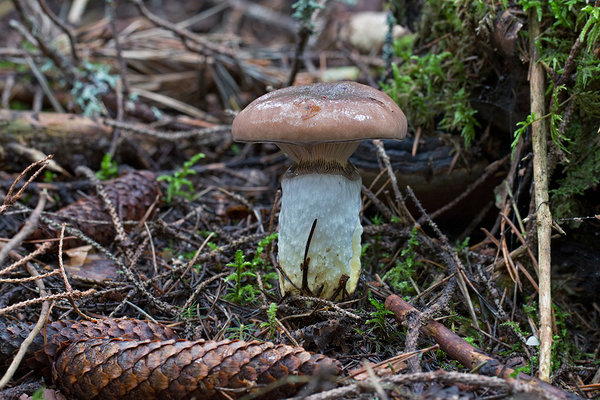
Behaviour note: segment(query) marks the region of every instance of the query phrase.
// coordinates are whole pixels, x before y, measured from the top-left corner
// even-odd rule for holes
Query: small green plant
[[[263,254],[266,248],[271,242],[277,238],[278,234],[274,233],[260,240],[257,246],[253,257],[250,261],[246,261],[246,257],[242,250],[237,250],[235,254],[235,261],[226,265],[235,268],[234,272],[224,279],[227,281],[235,281],[233,291],[225,296],[227,300],[241,304],[251,303],[256,297],[260,289],[253,283],[249,283],[249,281],[255,279],[257,269],[266,269],[266,263]],[[272,281],[276,281],[277,277],[276,272],[272,271],[261,275],[263,283],[265,289],[271,289],[273,286]]]
[[[103,157],[102,162],[101,160],[100,170],[96,172],[96,177],[101,180],[107,180],[118,176],[118,165],[116,161],[112,160],[112,157],[110,153],[106,153]]]
[[[257,246],[254,257],[252,261],[253,268],[260,267],[265,267],[265,263],[264,252],[268,245],[278,237],[278,233],[273,233],[260,240]]]
[[[394,314],[392,312],[386,309],[384,304],[373,298],[369,293],[368,299],[371,304],[376,310],[370,313],[371,319],[367,320],[366,323],[367,325],[371,325],[371,333],[378,331],[386,335],[387,336],[388,329],[391,329],[391,324],[387,321],[386,317]]]
[[[396,57],[396,62],[391,62],[392,76],[380,84],[386,93],[398,103],[413,126],[423,127],[427,132],[439,128],[449,132],[460,132],[466,147],[474,140],[479,123],[476,119],[476,110],[471,106],[472,90],[475,82],[467,77],[472,73],[473,63],[465,60],[478,50],[459,38],[475,36],[473,20],[482,19],[488,10],[477,1],[466,3],[457,1],[449,2],[440,2],[433,0],[423,0],[422,20],[416,34],[405,36],[395,40],[393,44],[393,52]],[[404,7],[397,5],[391,8],[402,15]],[[464,14],[471,16],[468,22],[459,15]],[[429,42],[436,43],[436,46],[422,45]],[[401,21],[404,16],[398,15]]]
[[[182,167],[174,172],[173,175],[167,175],[165,174],[158,177],[158,181],[167,181],[169,185],[165,199],[166,203],[171,203],[175,196],[180,196],[189,200],[193,199],[194,193],[194,188],[192,182],[187,177],[196,173],[196,171],[190,168],[206,155],[202,153],[198,153],[184,163]]]
[[[272,339],[274,336],[278,326],[277,319],[277,304],[272,302],[271,302],[266,312],[268,320],[267,322],[262,322],[260,325],[261,328],[265,327],[269,327],[269,337]]]
[[[242,304],[251,303],[256,297],[258,290],[253,284],[247,283],[249,278],[256,279],[256,274],[249,268],[253,265],[250,261],[246,261],[243,251],[238,249],[235,254],[235,261],[231,263],[226,264],[226,266],[234,268],[234,272],[225,278],[225,282],[232,281],[234,282],[233,291],[225,295],[225,299],[235,303]]]
[[[397,261],[394,266],[383,276],[383,280],[388,283],[398,293],[405,295],[409,295],[414,292],[414,288],[409,280],[415,273],[417,267],[422,263],[418,260],[416,250],[419,245],[418,238],[418,231],[415,227],[411,232],[405,248],[401,251],[401,259]]]
[[[376,226],[379,226],[383,224],[383,218],[380,216],[382,215],[377,214],[371,218],[372,223]]]
[[[468,249],[469,247],[470,237],[466,237],[462,242],[457,243],[456,248],[456,252],[459,253],[460,253]]]
[[[44,400],[45,398],[44,393],[46,389],[47,388],[43,385],[33,393],[31,399],[34,400]]]
[[[51,171],[47,170],[45,170],[44,173],[42,180],[45,183],[53,183],[55,180],[57,176],[57,174]]]
[[[183,310],[181,314],[184,319],[189,319],[187,320],[194,319],[197,315],[197,305],[196,303],[192,303],[189,307]]]
[[[240,322],[238,326],[229,328],[226,331],[226,338],[232,340],[242,340],[255,339],[251,332],[255,329],[254,323],[247,324],[247,325]]]

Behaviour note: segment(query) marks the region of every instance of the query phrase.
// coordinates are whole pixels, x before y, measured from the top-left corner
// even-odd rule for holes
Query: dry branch
[[[482,374],[501,377],[509,381],[522,381],[539,389],[540,398],[553,399],[582,399],[578,396],[564,391],[541,380],[516,371],[483,352],[465,341],[440,323],[431,320],[424,322],[420,329],[421,333],[430,336],[439,344],[441,349],[454,359],[460,362],[469,369],[477,369]],[[396,295],[390,295],[386,300],[385,304],[386,308],[394,313],[396,320],[400,323],[406,320],[409,314],[420,314],[416,309]]]
[[[552,326],[551,280],[551,236],[552,218],[549,205],[548,182],[547,137],[547,126],[545,118],[541,118],[545,113],[545,84],[544,80],[545,74],[543,67],[537,62],[539,58],[539,52],[536,46],[537,40],[540,35],[540,27],[536,10],[532,8],[529,15],[530,61],[530,76],[531,114],[540,119],[532,123],[532,144],[534,156],[534,180],[538,250],[539,280],[539,303],[540,325],[539,333],[540,345],[539,378],[545,381],[549,380],[551,368]]]

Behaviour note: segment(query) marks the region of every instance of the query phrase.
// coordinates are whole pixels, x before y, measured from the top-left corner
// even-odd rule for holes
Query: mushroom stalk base
[[[289,172],[282,180],[282,203],[279,221],[278,256],[280,266],[293,285],[284,277],[280,276],[280,286],[282,293],[297,293],[302,289],[303,273],[302,267],[308,240],[314,220],[317,220],[309,245],[307,256],[307,286],[312,294],[324,298],[331,298],[337,293],[336,298],[341,298],[343,291],[337,290],[344,275],[348,278],[345,289],[348,294],[354,293],[360,273],[361,236],[363,229],[360,223],[359,214],[361,207],[361,180],[359,175],[351,179],[339,174],[314,174],[308,173],[297,175]]]

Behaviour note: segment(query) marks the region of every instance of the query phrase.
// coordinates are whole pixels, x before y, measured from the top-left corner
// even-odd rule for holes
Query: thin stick
[[[45,168],[53,157],[53,155],[48,155],[43,159],[35,162],[31,164],[24,170],[19,175],[14,181],[6,194],[2,205],[0,205],[0,214],[4,213],[7,209],[11,207],[22,195],[28,186]],[[15,195],[13,193],[19,181],[24,178],[27,173],[34,168],[39,167],[32,175],[23,185],[19,191]]]
[[[0,264],[4,262],[10,251],[15,247],[21,244],[38,226],[38,221],[45,206],[47,198],[47,194],[44,190],[38,200],[38,203],[33,211],[19,232],[7,243],[0,249]]]
[[[540,346],[539,378],[544,381],[549,381],[551,366],[552,329],[551,300],[551,234],[552,218],[549,206],[547,166],[547,133],[546,119],[540,119],[532,124],[532,144],[534,156],[534,177],[538,248],[539,280]],[[544,70],[541,64],[537,63],[540,55],[536,46],[537,39],[540,35],[540,27],[535,8],[530,8],[529,15],[530,61],[531,65],[530,73],[531,113],[537,116],[545,115],[544,92],[545,94]]]
[[[88,320],[92,321],[96,321],[96,320],[86,315],[78,308],[72,295],[73,291],[69,281],[64,267],[63,258],[63,246],[65,234],[66,223],[63,223],[61,228],[59,242],[58,259],[60,272],[64,283],[68,295],[69,293],[68,299],[76,313],[82,317]]]

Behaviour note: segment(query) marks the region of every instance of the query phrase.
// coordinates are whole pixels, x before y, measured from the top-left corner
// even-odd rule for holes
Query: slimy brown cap
[[[293,86],[273,91],[256,99],[237,115],[233,122],[232,131],[235,141],[250,142],[304,143],[311,144],[333,142],[346,142],[367,139],[402,139],[406,136],[407,126],[406,118],[402,111],[388,95],[371,87],[354,82],[321,83],[299,86]]]

